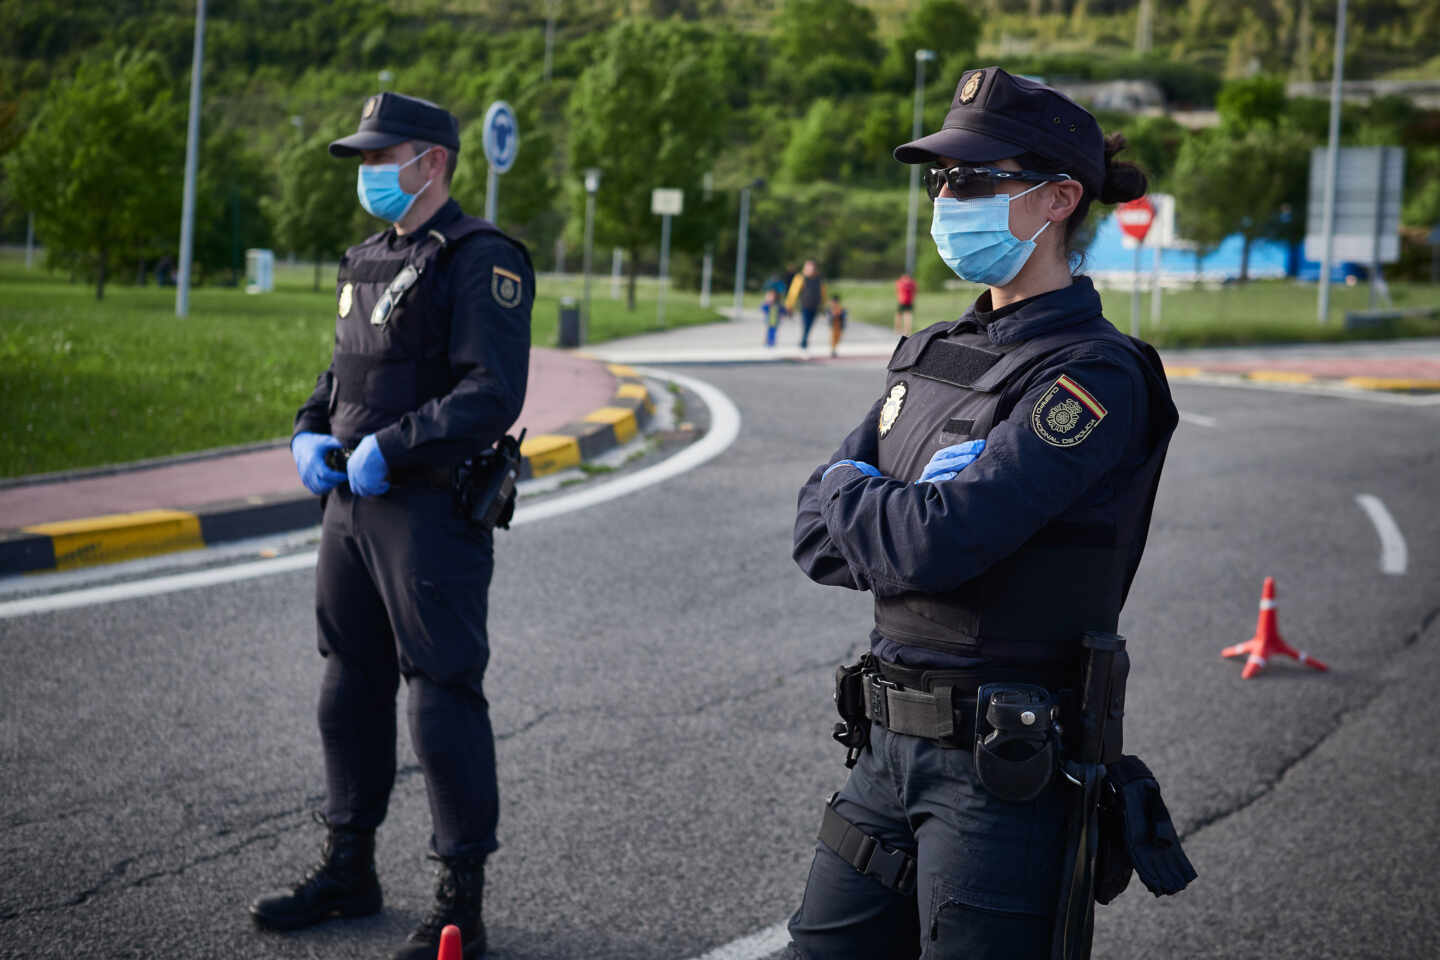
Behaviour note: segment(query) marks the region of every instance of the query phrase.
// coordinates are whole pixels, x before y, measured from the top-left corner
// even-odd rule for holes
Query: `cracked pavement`
[[[810,585],[788,559],[795,490],[865,410],[883,382],[879,361],[815,365],[715,366],[696,371],[738,403],[745,421],[735,446],[702,468],[608,505],[521,527],[499,536],[488,688],[499,745],[502,847],[488,867],[487,918],[495,958],[686,958],[778,922],[797,905],[824,798],[843,781],[842,750],[830,741],[832,666],[862,649],[870,623],[869,597]],[[1435,940],[1439,700],[1428,694],[1440,664],[1440,511],[1434,510],[1436,410],[1176,384],[1181,409],[1216,419],[1214,429],[1183,423],[1171,451],[1146,558],[1121,623],[1132,657],[1126,744],[1156,771],[1201,879],[1180,897],[1155,900],[1137,884],[1097,915],[1096,957],[1351,957],[1424,955]],[[255,932],[244,910],[253,895],[297,880],[318,853],[321,763],[313,716],[321,664],[314,651],[310,570],[106,605],[0,621],[0,957],[387,957],[429,905],[428,816],[422,783],[401,726],[401,770],[377,850],[387,906],[380,915],[283,936]],[[1249,682],[1218,650],[1252,634],[1261,579],[1276,576],[1281,634],[1332,665],[1325,675],[1279,660]],[[1352,499],[1361,491],[1381,497],[1406,535],[1411,561],[1404,577],[1380,574],[1376,533]]]

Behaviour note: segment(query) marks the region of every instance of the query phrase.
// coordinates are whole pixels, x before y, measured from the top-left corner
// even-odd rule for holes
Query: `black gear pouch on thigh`
[[[452,495],[456,514],[484,533],[497,528],[507,529],[514,512],[517,495],[516,485],[523,458],[520,451],[526,432],[523,428],[518,438],[506,434],[492,447],[458,465],[452,473]]]
[[[1098,829],[1099,837],[1094,877],[1094,900],[1103,905],[1109,904],[1127,888],[1133,872],[1133,866],[1125,842],[1124,821],[1120,798],[1111,783],[1107,782],[1102,786],[1098,817]]]
[[[1022,804],[1034,799],[1049,785],[1057,766],[1057,740],[1055,724],[1058,709],[1055,698],[1045,688],[1030,684],[1012,683],[983,684],[978,690],[975,722],[974,765],[977,778],[985,789],[1002,800]]]
[[[1118,895],[1128,881],[1131,864],[1145,886],[1156,896],[1171,895],[1183,890],[1198,875],[1185,854],[1154,775],[1137,756],[1127,755],[1106,767],[1107,794],[1113,796],[1116,814],[1107,819],[1104,804],[1101,811],[1101,859],[1107,863],[1097,878],[1096,900],[1105,904]],[[1102,883],[1106,885],[1106,897],[1101,896]],[[1123,874],[1123,882],[1113,885]]]

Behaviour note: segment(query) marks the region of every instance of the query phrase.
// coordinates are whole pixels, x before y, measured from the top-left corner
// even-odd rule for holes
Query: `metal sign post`
[[[1335,222],[1336,190],[1337,186],[1341,103],[1347,14],[1347,0],[1339,0],[1336,18],[1336,32],[1333,76],[1324,182],[1321,269],[1318,281],[1318,322],[1323,325],[1328,321],[1330,282],[1334,251],[1332,242]],[[1313,198],[1308,208],[1315,210]],[[1314,178],[1312,158],[1312,191]]]
[[[185,170],[182,205],[181,241],[179,254],[179,272],[177,280],[176,316],[188,317],[190,281],[193,254],[195,191],[203,63],[205,20],[205,0],[198,0],[195,24]]]
[[[918,192],[920,165],[911,164],[909,174],[908,206],[907,217],[905,267],[906,274],[913,277],[915,272],[916,250],[916,224],[918,209]],[[917,49],[914,55],[916,67],[914,102],[912,125],[912,140],[920,138],[923,116],[925,63],[935,59],[935,52],[927,49]]]
[[[595,197],[600,183],[601,170],[597,168],[587,168],[584,175],[584,184],[586,192],[586,214],[583,259],[584,284],[583,301],[580,329],[580,346],[587,342],[591,305],[591,277],[593,242],[593,228]]]
[[[1372,307],[1377,293],[1385,295],[1379,265],[1398,261],[1400,251],[1399,234],[1403,196],[1405,153],[1402,147],[1358,147],[1338,149],[1333,160],[1334,178],[1330,176],[1332,159],[1326,149],[1316,148],[1311,155],[1309,207],[1305,243],[1306,258],[1321,261],[1320,288],[1320,323],[1328,318],[1330,280],[1334,262],[1351,261],[1370,265]]]
[[[518,151],[518,127],[513,110],[506,101],[494,101],[487,110],[482,126],[482,144],[488,166],[485,206],[485,219],[494,223],[497,217],[499,176],[509,171],[513,165]]]
[[[1140,323],[1141,249],[1155,217],[1155,209],[1148,198],[1143,196],[1135,200],[1120,204],[1115,214],[1123,232],[1135,241],[1135,252],[1132,279],[1132,303],[1130,333],[1134,338],[1140,335]]]
[[[659,272],[659,285],[657,305],[657,325],[664,327],[664,306],[666,286],[668,285],[668,265],[671,223],[671,217],[682,212],[683,206],[683,193],[680,189],[657,188],[652,191],[652,213],[662,216],[662,231]]]

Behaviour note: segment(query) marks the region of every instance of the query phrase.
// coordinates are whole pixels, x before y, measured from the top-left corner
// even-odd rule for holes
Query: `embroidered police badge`
[[[1052,446],[1063,447],[1075,446],[1083,441],[1106,415],[1107,411],[1094,397],[1072,378],[1062,374],[1034,406],[1031,417],[1032,427],[1038,437]]]
[[[340,291],[338,305],[338,316],[342,317],[346,317],[350,311],[353,300],[353,286],[351,282],[346,282]]]
[[[959,99],[961,104],[968,104],[974,100],[979,90],[983,77],[983,71],[978,71],[971,75],[962,88]]]
[[[908,389],[907,384],[902,381],[893,385],[882,407],[879,420],[879,433],[882,437],[887,435],[901,412]]]
[[[499,305],[507,309],[515,307],[521,302],[523,290],[521,276],[498,266],[492,266],[492,296]]]

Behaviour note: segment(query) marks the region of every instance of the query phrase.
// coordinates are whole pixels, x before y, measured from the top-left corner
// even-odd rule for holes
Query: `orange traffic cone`
[[[462,960],[462,947],[460,931],[457,925],[447,925],[442,930],[437,960]]]
[[[1232,657],[1249,654],[1241,678],[1249,679],[1259,672],[1271,657],[1282,654],[1290,657],[1317,670],[1326,671],[1329,667],[1302,651],[1297,651],[1284,642],[1278,632],[1276,621],[1275,587],[1273,577],[1268,577],[1264,580],[1255,636],[1251,640],[1225,648],[1222,652],[1222,657]]]

